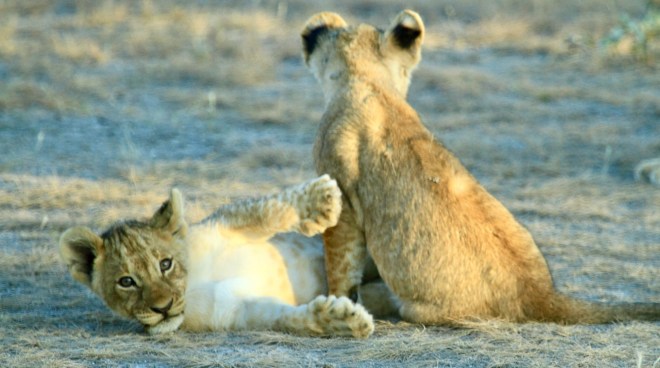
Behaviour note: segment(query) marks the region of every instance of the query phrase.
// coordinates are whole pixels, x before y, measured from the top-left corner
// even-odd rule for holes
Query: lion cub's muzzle
[[[174,299],[170,299],[169,303],[163,307],[159,307],[155,306],[150,307],[151,310],[157,313],[162,314],[165,319],[167,319],[168,315],[168,313],[170,310],[173,304]]]
[[[183,314],[185,303],[183,299],[174,300],[176,298],[172,298],[165,303],[156,303],[150,306],[149,309],[141,313],[136,313],[135,317],[137,318],[139,322],[145,326],[154,326],[168,320],[179,316]]]

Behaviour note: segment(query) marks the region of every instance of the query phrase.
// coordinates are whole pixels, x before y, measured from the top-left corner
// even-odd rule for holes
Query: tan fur
[[[322,243],[317,239],[301,237],[298,233],[310,236],[320,233],[337,222],[341,208],[340,192],[335,181],[326,175],[271,196],[239,201],[223,207],[201,223],[188,227],[183,217],[183,201],[178,190],[172,190],[170,197],[148,222],[129,221],[117,223],[100,236],[85,228],[78,227],[67,230],[60,239],[60,253],[74,279],[86,285],[99,295],[112,310],[142,323],[150,333],[170,332],[181,326],[189,330],[275,330],[307,335],[340,335],[366,338],[373,332],[372,316],[348,299],[322,296],[327,292],[324,273]],[[134,284],[121,285],[130,277]],[[277,236],[283,232],[296,232]]]
[[[605,307],[572,300],[557,293],[546,263],[530,234],[501,203],[487,192],[452,154],[425,128],[416,112],[405,100],[412,71],[420,60],[424,26],[418,14],[408,9],[398,15],[388,29],[382,32],[369,25],[347,26],[338,14],[322,13],[312,17],[302,31],[304,60],[322,86],[326,100],[326,110],[320,125],[314,149],[316,170],[328,173],[337,180],[344,196],[343,210],[337,226],[325,231],[326,263],[330,294],[351,295],[362,281],[362,271],[368,257],[372,257],[382,278],[398,299],[400,316],[409,321],[433,324],[454,324],[464,320],[497,318],[513,321],[551,321],[563,323],[592,323],[632,318],[657,319],[660,313],[657,304],[635,307]]]

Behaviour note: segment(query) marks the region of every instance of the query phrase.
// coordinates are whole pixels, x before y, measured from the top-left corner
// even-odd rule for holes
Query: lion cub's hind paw
[[[308,304],[308,309],[312,315],[315,323],[314,330],[318,333],[323,335],[346,336],[352,336],[358,338],[367,338],[373,333],[374,329],[373,317],[361,305],[353,303],[350,299],[343,297],[338,298],[334,296],[319,296]]]
[[[336,225],[341,211],[341,192],[336,181],[332,179],[327,175],[324,175],[306,184],[303,188],[304,192],[300,207],[301,218],[298,231],[305,235],[310,236],[323,232],[328,228]]]

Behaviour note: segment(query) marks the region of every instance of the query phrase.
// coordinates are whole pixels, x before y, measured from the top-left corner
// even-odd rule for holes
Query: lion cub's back
[[[375,261],[383,271],[381,275],[402,296],[417,295],[422,289],[428,294],[445,295],[459,284],[470,290],[488,287],[474,280],[482,280],[485,274],[500,286],[513,287],[517,281],[515,276],[498,279],[503,275],[517,275],[517,268],[530,266],[524,260],[538,258],[537,248],[527,246],[532,242],[527,231],[518,224],[508,210],[486,191],[451,152],[433,137],[415,114],[390,114],[392,120],[383,124],[379,136],[372,136],[370,149],[362,151],[361,166],[371,170],[362,170],[357,188],[362,208],[367,245]],[[517,239],[507,244],[497,244],[503,239]],[[461,275],[446,270],[462,269]]]

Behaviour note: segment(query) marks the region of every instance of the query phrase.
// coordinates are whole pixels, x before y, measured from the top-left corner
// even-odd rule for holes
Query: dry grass
[[[598,326],[516,325],[494,321],[459,330],[382,321],[370,340],[314,339],[264,332],[190,334],[181,332],[161,337],[147,337],[136,324],[118,318],[67,275],[58,258],[56,244],[62,229],[79,223],[100,230],[118,218],[149,216],[175,185],[188,197],[188,219],[197,220],[232,198],[270,192],[314,176],[310,152],[323,103],[320,90],[300,61],[297,30],[307,17],[330,6],[316,1],[205,2],[153,1],[26,0],[0,2],[0,362],[11,367],[162,366],[310,366],[639,367],[660,367],[659,323],[632,323]],[[429,1],[338,1],[329,7],[353,20],[366,20],[382,26],[404,6],[419,10],[429,28],[423,62],[413,80],[409,98],[438,138],[453,150],[492,193],[502,200],[534,234],[553,271],[558,289],[576,297],[611,302],[660,301],[660,190],[633,181],[633,169],[640,160],[660,156],[660,99],[658,65],[635,63],[633,55],[610,53],[598,44],[624,13],[641,18],[646,1],[563,0]]]

